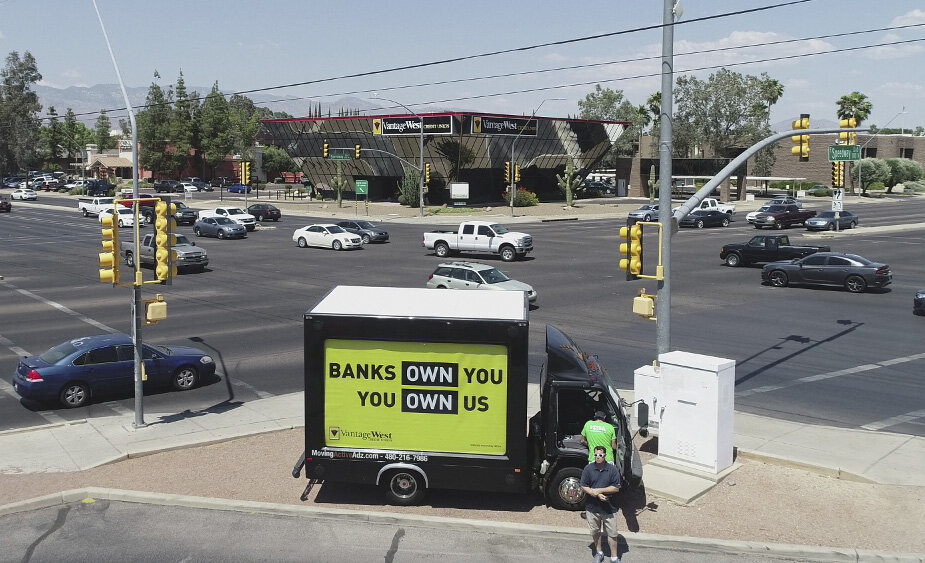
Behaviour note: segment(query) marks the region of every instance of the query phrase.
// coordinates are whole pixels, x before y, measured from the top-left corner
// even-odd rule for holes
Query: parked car
[[[863,292],[869,288],[883,288],[891,283],[892,275],[888,265],[871,261],[858,255],[833,252],[819,252],[802,258],[789,261],[775,262],[765,265],[762,272],[762,282],[777,287],[784,287],[788,285],[808,285],[841,286],[853,293]]]
[[[31,189],[19,188],[11,192],[10,196],[12,200],[37,200],[37,195],[35,191]]]
[[[180,182],[176,180],[161,180],[154,183],[154,188],[157,193],[177,193],[183,191]]]
[[[441,263],[429,277],[425,285],[427,288],[444,289],[479,290],[496,290],[519,291],[526,293],[529,302],[534,303],[537,297],[536,291],[530,285],[510,278],[499,270],[489,265],[472,262],[457,261],[455,262]]]
[[[69,340],[51,348],[42,354],[22,358],[13,376],[13,388],[23,398],[41,401],[59,401],[66,409],[86,406],[95,395],[132,389],[134,380],[134,347],[130,336],[123,334],[107,334]],[[197,348],[173,345],[167,346],[144,344],[142,355],[148,385],[172,385],[175,390],[188,390],[215,373],[215,363],[212,357]]]
[[[794,205],[798,207],[798,208],[802,208],[803,202],[794,198],[789,196],[788,196],[771,199],[768,203],[770,205]]]
[[[925,289],[917,291],[914,296],[913,305],[913,313],[916,315],[925,315]]]
[[[240,183],[236,183],[230,185],[226,188],[229,193],[251,193],[251,188]]]
[[[134,226],[134,211],[130,208],[120,207],[118,210],[118,218],[117,222],[119,228],[124,227]],[[107,217],[112,216],[113,212],[113,208],[109,208],[103,209],[99,212],[98,217],[101,224],[106,216]]]
[[[18,188],[21,182],[25,180],[25,177],[21,176],[9,176],[2,179],[2,187],[7,188]]]
[[[237,178],[229,177],[220,177],[222,176],[211,179],[210,186],[214,188],[222,188],[235,183],[238,181]]]
[[[766,212],[770,209],[770,205],[766,204],[760,207],[756,210],[748,213],[746,217],[747,222],[753,224],[758,214]]]
[[[93,197],[94,196],[109,196],[115,193],[115,186],[111,184],[106,180],[94,179],[90,179],[86,185],[85,190],[85,195]]]
[[[11,202],[6,195],[0,195],[0,212],[11,212],[12,207]]]
[[[806,189],[806,194],[812,196],[821,197],[828,196],[832,195],[831,189],[824,185],[815,185],[807,190]]]
[[[654,220],[658,220],[658,212],[659,204],[645,204],[635,210],[629,212],[628,217],[642,220],[648,222]]]
[[[604,195],[615,195],[616,189],[614,185],[608,183],[595,181],[587,181],[580,184],[580,190],[586,193],[594,191],[599,192]]]
[[[197,212],[181,201],[172,201],[176,208],[175,217],[178,225],[188,224],[189,225],[193,225],[197,218]]]
[[[341,221],[336,224],[351,233],[360,236],[363,244],[368,244],[372,242],[387,242],[390,238],[388,232],[367,221]]]
[[[693,211],[681,219],[678,224],[683,227],[692,227],[701,228],[713,226],[718,226],[727,227],[730,222],[730,214],[715,210],[698,209]]]
[[[858,216],[848,211],[842,211],[838,212],[832,211],[822,211],[812,218],[804,221],[805,227],[809,230],[828,230],[833,231],[837,229],[842,230],[856,227],[859,221]],[[836,221],[836,212],[839,218]]]
[[[266,204],[258,203],[247,207],[247,212],[251,215],[253,215],[257,221],[271,220],[278,221],[281,217],[281,212],[278,208],[271,204]]]
[[[340,226],[333,224],[316,224],[297,229],[293,233],[292,239],[301,248],[312,246],[328,248],[335,250],[353,249],[362,248],[362,241],[360,237],[346,231]]]
[[[186,182],[180,182],[180,186],[182,189],[183,193],[190,194],[195,193],[200,191],[198,187],[192,183]]]
[[[193,230],[196,236],[213,236],[220,239],[233,238],[246,238],[247,234],[247,230],[245,226],[237,223],[225,217],[218,216],[200,218],[195,222]]]

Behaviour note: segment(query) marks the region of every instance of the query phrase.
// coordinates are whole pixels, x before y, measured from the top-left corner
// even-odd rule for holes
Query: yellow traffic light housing
[[[515,183],[521,182],[520,181],[520,167],[519,165],[515,165],[514,170],[514,179]]]
[[[323,158],[327,159],[329,155],[329,144],[324,142],[323,147]]]
[[[839,122],[839,128],[857,128],[857,122],[856,118],[852,117],[845,119],[841,119]]]
[[[105,216],[101,219],[102,227],[102,247],[104,252],[99,253],[99,275],[101,283],[110,283],[115,286],[119,283],[120,279],[119,259],[120,245],[119,241],[118,224],[116,217],[116,213],[121,204],[116,201],[112,214]]]
[[[430,163],[426,163],[425,166],[425,183],[428,184],[430,183],[431,165]]]
[[[843,187],[845,178],[844,176],[845,168],[845,163],[842,161],[832,162],[832,183],[833,187]]]
[[[360,158],[361,154],[361,146],[360,144],[356,144],[355,147],[355,158],[358,159]]]
[[[246,161],[242,161],[240,165],[240,183],[246,185],[250,183],[250,163]]]
[[[791,150],[792,155],[798,156],[800,162],[805,162],[809,160],[810,147],[809,143],[810,139],[810,135],[794,135],[791,138],[794,145]],[[810,114],[801,114],[800,119],[793,121],[793,130],[810,129]]]
[[[633,299],[633,312],[641,317],[655,321],[655,300],[657,296],[653,294],[647,294],[644,289],[640,289],[638,296]]]
[[[619,232],[621,240],[625,241],[620,244],[620,254],[624,257],[620,259],[619,268],[626,272],[626,280],[630,281],[638,279],[642,271],[643,264],[642,225],[636,225],[634,219],[628,219],[626,227],[621,227]]]
[[[856,145],[856,133],[852,131],[839,132],[838,142],[842,144]],[[857,125],[857,119],[853,118],[841,119],[839,122],[839,128],[855,128]]]
[[[172,284],[172,278],[177,275],[176,258],[176,252],[172,249],[176,244],[176,235],[173,234],[176,227],[176,221],[174,217],[176,210],[175,204],[169,202],[169,198],[165,198],[155,204],[155,275],[158,280],[168,285]]]
[[[167,305],[162,294],[157,294],[154,300],[142,300],[145,311],[145,325],[155,324],[158,322],[167,318]]]
[[[506,183],[509,183],[511,178],[510,161],[506,161],[505,164],[505,169],[504,178]]]

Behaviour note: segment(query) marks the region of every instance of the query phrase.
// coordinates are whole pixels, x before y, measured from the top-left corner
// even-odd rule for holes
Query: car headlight
[[[214,361],[210,356],[206,355],[200,358],[200,363],[205,364],[203,365],[214,363]]]

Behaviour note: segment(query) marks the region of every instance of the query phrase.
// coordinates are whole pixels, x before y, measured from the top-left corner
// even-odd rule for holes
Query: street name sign
[[[860,160],[860,146],[856,145],[831,145],[829,148],[829,162],[844,161],[856,161]]]

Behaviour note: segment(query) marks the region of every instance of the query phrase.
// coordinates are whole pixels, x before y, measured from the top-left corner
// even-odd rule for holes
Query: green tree
[[[84,124],[78,121],[72,108],[68,108],[63,120],[62,130],[63,136],[62,147],[69,163],[73,163],[86,145],[93,142],[93,134]]]
[[[117,147],[117,140],[111,134],[111,122],[105,109],[101,109],[100,113],[96,121],[94,130],[96,143],[100,151],[110,150]]]
[[[414,208],[420,207],[420,189],[419,176],[416,170],[409,168],[405,171],[405,175],[399,183],[399,203]]]
[[[57,113],[53,105],[48,107],[48,124],[42,128],[41,133],[43,157],[43,161],[46,167],[51,170],[59,170],[61,157],[65,138],[63,126],[59,121]]]
[[[168,134],[168,138],[175,149],[173,153],[173,170],[178,173],[188,167],[193,147],[193,131],[194,109],[185,85],[182,70],[179,74],[174,92],[174,102],[171,113]]]
[[[226,156],[233,152],[233,143],[230,130],[228,102],[220,91],[217,80],[203,103],[200,118],[203,157],[206,164],[212,171],[212,177],[215,173],[215,167],[224,160]]]
[[[896,185],[911,181],[917,181],[922,179],[923,175],[923,170],[921,164],[912,160],[904,158],[889,158],[884,160],[890,171],[889,178],[883,182],[887,189],[886,192],[891,194],[893,189]]]
[[[775,79],[768,79],[763,82],[761,94],[767,105],[767,112],[770,116],[771,107],[782,97],[784,90],[784,85]]]
[[[858,126],[868,118],[872,109],[872,104],[868,100],[867,96],[859,92],[855,91],[850,94],[843,96],[836,101],[837,109],[836,114],[839,119],[856,118]]]
[[[604,89],[598,84],[593,92],[586,95],[584,99],[578,101],[579,118],[584,119],[624,121],[630,121],[634,124],[628,127],[615,144],[613,149],[602,161],[602,167],[614,167],[617,156],[631,156],[635,153],[634,142],[638,139],[641,128],[639,124],[640,118],[639,108],[624,98],[623,90]]]
[[[652,94],[647,98],[645,106],[651,117],[652,128],[651,132],[654,136],[660,127],[661,107],[661,91]]]
[[[859,183],[858,175],[860,171],[860,185],[862,193],[866,193],[871,184],[878,182],[885,185],[889,181],[891,172],[890,168],[884,160],[875,158],[863,158],[856,165],[852,166],[849,173],[855,183]]]
[[[296,171],[297,167],[294,161],[286,152],[279,148],[274,146],[266,146],[263,151],[263,159],[262,161],[263,169],[272,176],[278,176],[280,172],[291,172]]]
[[[440,156],[448,161],[449,165],[448,173],[449,181],[452,182],[458,179],[459,171],[469,166],[475,159],[475,151],[471,148],[453,139],[444,139],[435,145],[435,150]]]
[[[233,145],[233,152],[251,157],[252,148],[259,128],[260,112],[252,100],[242,95],[234,94],[229,100],[229,124]]]
[[[4,67],[0,72],[0,123],[2,127],[0,134],[0,173],[12,173],[27,169],[37,162],[36,144],[41,124],[37,114],[43,109],[32,87],[43,78],[31,53],[26,51],[21,58],[18,52],[12,51],[6,58]]]
[[[157,177],[168,176],[172,175],[174,169],[173,150],[170,137],[171,109],[173,98],[173,93],[171,89],[165,90],[153,80],[147,94],[144,109],[136,114],[136,119],[140,149],[139,156],[139,162],[141,166],[154,172]],[[161,79],[159,73],[155,70],[154,75],[155,80]]]

